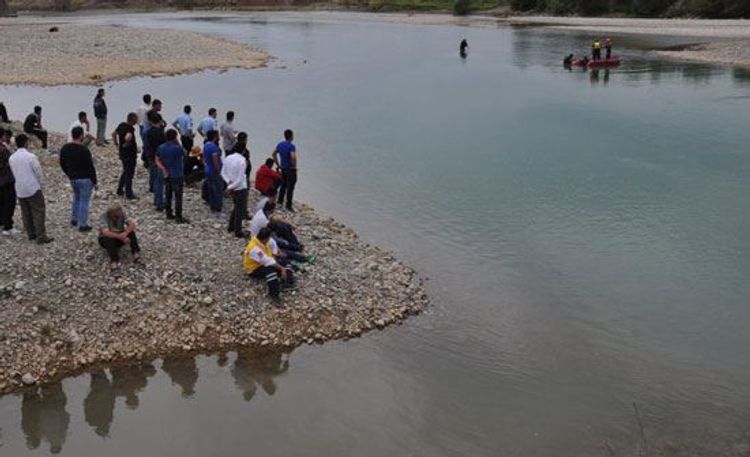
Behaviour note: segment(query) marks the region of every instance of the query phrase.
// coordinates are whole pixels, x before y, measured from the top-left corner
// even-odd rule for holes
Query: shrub
[[[455,0],[453,9],[455,15],[466,15],[470,13],[470,0]]]

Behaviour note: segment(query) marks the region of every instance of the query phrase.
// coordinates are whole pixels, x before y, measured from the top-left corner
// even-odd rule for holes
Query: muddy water
[[[563,53],[584,51],[589,37],[534,28],[423,26],[365,22],[340,14],[197,15],[89,17],[80,20],[200,30],[254,43],[277,57],[267,69],[118,82],[107,86],[111,113],[135,109],[143,92],[158,95],[171,119],[185,102],[193,104],[198,117],[210,106],[238,111],[237,124],[250,132],[254,165],[267,156],[284,128],[295,128],[302,157],[299,197],[357,229],[365,237],[393,251],[430,278],[431,311],[400,326],[353,341],[301,348],[289,354],[262,357],[209,355],[82,375],[45,390],[0,398],[2,455],[217,455],[475,455],[578,456],[636,455],[641,437],[632,403],[637,403],[649,450],[670,455],[747,453],[750,404],[749,308],[750,272],[750,121],[748,76],[740,70],[662,62],[643,50],[656,39],[614,37],[625,66],[608,72],[566,71],[558,65]],[[75,87],[50,89],[5,87],[0,92],[15,117],[43,101],[47,126],[63,130],[79,109],[90,109],[91,89]],[[459,59],[456,45],[465,36],[472,46],[467,60]]]

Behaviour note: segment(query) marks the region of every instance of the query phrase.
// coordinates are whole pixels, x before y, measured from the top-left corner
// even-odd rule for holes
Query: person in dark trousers
[[[42,149],[46,150],[48,146],[48,133],[42,126],[41,120],[42,118],[42,110],[41,106],[35,106],[33,112],[26,117],[23,127],[25,133],[31,135],[38,137],[42,143]]]
[[[203,155],[204,165],[206,178],[205,183],[207,194],[207,200],[211,209],[219,219],[226,217],[222,211],[223,207],[224,183],[221,177],[222,164],[221,155],[221,150],[218,145],[219,141],[219,132],[216,130],[209,130],[206,134],[207,140],[204,144]]]
[[[180,135],[180,141],[185,153],[189,153],[192,149],[194,145],[194,138],[195,134],[193,130],[193,121],[191,114],[192,109],[190,105],[185,105],[182,114],[176,118],[172,125],[176,128]]]
[[[35,240],[39,244],[44,244],[52,242],[53,238],[46,236],[46,207],[42,188],[44,176],[40,163],[37,157],[26,149],[28,138],[25,134],[19,134],[15,141],[18,149],[11,155],[9,162],[15,181],[15,189],[21,211],[25,229],[29,240]]]
[[[249,186],[252,167],[250,160],[250,153],[247,147],[248,143],[248,134],[244,131],[238,133],[235,144],[231,151],[227,151],[227,154],[234,152],[238,153],[245,159],[246,163],[245,175]]]
[[[136,235],[136,225],[134,221],[127,218],[121,205],[116,203],[109,207],[103,216],[101,222],[98,240],[99,244],[107,251],[111,263],[110,268],[113,273],[119,271],[121,266],[119,250],[125,245],[129,245],[135,263],[140,261],[140,249]]]
[[[83,233],[91,230],[88,220],[92,192],[97,186],[97,177],[91,154],[88,148],[82,145],[83,135],[83,127],[74,127],[71,133],[73,141],[64,145],[61,150],[59,159],[62,170],[70,180],[73,193],[73,199],[71,213],[71,225],[78,228]]]
[[[281,169],[282,181],[279,191],[278,202],[279,206],[283,206],[286,200],[286,210],[293,212],[293,195],[297,180],[297,156],[296,147],[293,143],[294,135],[292,130],[287,129],[284,133],[285,140],[279,143],[274,151],[272,156],[277,166]]]
[[[137,146],[135,134],[135,126],[138,121],[138,117],[135,112],[131,112],[127,116],[125,121],[120,123],[112,135],[113,142],[118,148],[119,158],[122,165],[122,171],[120,176],[116,193],[119,197],[124,195],[127,199],[132,200],[137,198],[133,191],[133,182],[137,160]]]
[[[103,146],[109,143],[106,137],[107,106],[104,99],[105,91],[103,88],[99,88],[93,102],[93,108],[95,117],[97,122],[96,145],[99,146]]]
[[[156,164],[156,151],[166,140],[163,123],[161,115],[152,111],[149,115],[149,121],[151,126],[146,133],[146,140],[144,146],[144,154],[149,170],[149,187],[154,195],[154,204],[157,211],[164,211],[164,178],[160,170]]]
[[[610,37],[608,37],[604,40],[605,56],[606,60],[611,58],[612,48],[612,41]]]
[[[229,218],[228,231],[234,233],[236,237],[243,238],[246,236],[242,227],[242,222],[246,215],[247,211],[248,185],[246,171],[247,166],[246,161],[240,152],[231,150],[226,157],[222,166],[221,176],[226,184],[226,194],[232,197],[233,205],[232,213]]]
[[[466,39],[462,39],[462,41],[460,43],[460,56],[462,57],[466,57],[467,55],[468,47],[469,47],[468,43]]]
[[[178,135],[177,131],[173,129],[169,129],[166,133],[166,142],[159,146],[156,153],[156,163],[165,179],[166,187],[166,215],[167,219],[172,219],[179,224],[190,223],[183,215],[184,159],[185,153],[178,141]],[[173,213],[172,206],[173,199],[175,204]]]
[[[265,280],[268,288],[268,294],[275,301],[280,300],[280,293],[282,285],[294,286],[295,281],[292,269],[288,266],[284,265],[279,261],[275,257],[278,252],[278,248],[273,240],[271,236],[271,230],[267,228],[263,228],[250,240],[245,249],[243,255],[243,263],[246,273],[251,277]]]
[[[11,156],[11,152],[9,147],[11,136],[11,131],[0,128],[0,234],[7,236],[18,234],[20,232],[13,227],[13,218],[15,211],[16,204],[15,181],[9,162]]]
[[[4,123],[8,123],[11,121],[10,120],[8,116],[7,110],[4,104],[0,102],[0,122]]]
[[[152,98],[150,94],[144,94],[142,98],[143,104],[137,108],[136,114],[138,116],[139,134],[142,140],[143,138],[144,130],[144,126],[148,123],[147,114],[151,109]]]

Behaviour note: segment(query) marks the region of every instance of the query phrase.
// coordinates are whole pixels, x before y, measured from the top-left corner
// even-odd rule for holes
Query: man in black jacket
[[[24,132],[31,135],[37,136],[42,141],[42,147],[46,152],[47,146],[47,139],[48,135],[46,130],[42,128],[41,122],[42,108],[39,106],[35,106],[34,111],[27,116],[24,122]]]
[[[104,99],[105,91],[103,88],[99,88],[93,102],[93,107],[95,116],[97,123],[96,146],[102,146],[109,143],[108,142],[105,137],[106,133],[107,105]]]
[[[88,223],[90,202],[93,190],[97,185],[97,178],[91,154],[88,148],[82,145],[83,131],[82,127],[74,127],[71,132],[73,141],[63,146],[60,152],[60,164],[63,171],[70,180],[74,195],[71,213],[71,225],[78,228],[82,233],[92,230]]]

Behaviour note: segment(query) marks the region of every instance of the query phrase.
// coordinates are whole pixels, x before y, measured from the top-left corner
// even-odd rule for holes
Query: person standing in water
[[[607,37],[604,42],[605,52],[605,58],[610,60],[611,56],[612,46],[612,42],[611,38]]]
[[[592,44],[592,60],[597,61],[601,59],[601,43],[599,39],[595,39]]]
[[[460,43],[460,54],[462,57],[466,57],[468,48],[468,43],[466,39],[462,39],[462,40]]]

